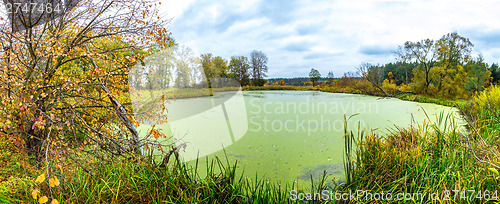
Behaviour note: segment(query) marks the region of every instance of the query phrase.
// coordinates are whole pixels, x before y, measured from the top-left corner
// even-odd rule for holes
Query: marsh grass
[[[345,130],[345,167],[346,181],[345,188],[353,190],[366,190],[374,192],[385,192],[394,195],[401,193],[423,193],[428,195],[439,191],[439,200],[442,202],[448,199],[452,202],[486,202],[468,192],[467,199],[461,198],[463,191],[474,190],[476,194],[480,189],[484,194],[487,189],[490,199],[499,188],[498,167],[498,149],[483,142],[485,138],[497,137],[497,135],[483,135],[474,138],[474,133],[462,133],[452,114],[442,113],[436,117],[435,122],[426,121],[420,125],[416,124],[407,128],[395,127],[385,136],[364,131],[356,135],[351,131]],[[439,202],[428,197],[424,197],[420,200],[414,202]],[[496,199],[500,196],[496,192]]]
[[[193,167],[180,161],[176,153],[168,164],[159,164],[149,156],[115,158],[109,161],[91,161],[89,171],[77,166],[66,169],[61,177],[61,185],[54,190],[54,197],[64,203],[320,203],[336,201],[291,201],[290,190],[305,193],[321,193],[323,189],[338,192],[365,190],[373,192],[398,193],[429,193],[441,192],[437,201],[424,196],[422,200],[406,201],[407,203],[434,202],[461,203],[483,203],[487,201],[476,196],[480,189],[484,197],[487,189],[490,198],[494,198],[494,192],[500,189],[499,125],[498,114],[500,110],[500,88],[494,87],[477,96],[470,103],[459,105],[469,125],[469,131],[463,131],[457,124],[452,114],[443,113],[421,124],[414,124],[407,128],[395,127],[387,134],[381,135],[358,128],[354,130],[347,126],[349,118],[345,117],[344,158],[345,180],[339,182],[328,179],[326,171],[320,178],[310,177],[311,184],[309,188],[301,189],[293,183],[278,183],[258,177],[248,178],[243,176],[244,170],[237,168],[237,163],[230,163],[227,158],[206,158],[207,171],[200,176],[197,163]],[[34,186],[33,174],[20,174],[22,168],[17,164],[18,156],[7,154],[7,150],[2,157],[2,176],[12,175],[0,183],[0,203],[38,203],[31,196]],[[376,202],[372,200],[357,200],[351,202],[356,203]],[[43,188],[41,194],[49,195],[48,188]],[[464,200],[461,194],[464,190],[467,194]],[[470,190],[474,190],[476,195],[471,195]],[[454,190],[460,193],[457,198]]]
[[[237,169],[237,162],[231,164],[228,159],[216,157],[206,161],[206,176],[201,177],[195,164],[194,168],[180,160],[178,154],[174,152],[173,159],[167,164],[157,163],[149,157],[116,158],[113,162],[100,161],[90,164],[90,172],[78,167],[66,171],[59,187],[53,188],[53,198],[66,203],[305,203],[301,201],[293,201],[289,199],[290,191],[294,189],[298,190],[294,183],[284,184],[273,182],[267,179],[262,179],[257,175],[253,178],[244,177],[240,169]],[[17,194],[13,195],[4,190],[0,195],[0,203],[39,203],[30,197],[34,187],[31,178],[25,181],[17,181],[15,187]],[[311,178],[311,188],[300,189],[300,192],[320,192],[324,189],[329,188],[326,173],[321,178]],[[40,194],[49,195],[49,188],[42,188]],[[2,183],[1,187],[5,187],[7,183]]]

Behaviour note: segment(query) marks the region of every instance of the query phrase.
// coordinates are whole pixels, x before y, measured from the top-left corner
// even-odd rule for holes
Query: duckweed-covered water
[[[247,91],[226,97],[231,99],[218,101],[213,98],[182,99],[175,101],[183,106],[172,103],[169,109],[169,115],[174,117],[184,110],[188,112],[195,110],[193,114],[181,117],[179,121],[170,122],[162,126],[171,135],[178,141],[185,141],[187,147],[183,153],[188,161],[194,165],[194,158],[199,157],[198,170],[201,174],[206,170],[205,157],[214,158],[214,156],[225,159],[226,155],[230,162],[238,161],[239,170],[244,170],[245,175],[253,179],[257,173],[259,178],[268,178],[272,181],[279,181],[287,183],[294,181],[301,183],[308,181],[311,174],[317,179],[325,169],[331,178],[343,179],[343,167],[342,160],[343,152],[344,118],[353,115],[348,124],[350,130],[354,130],[359,128],[385,133],[396,125],[402,127],[407,127],[415,123],[421,123],[427,119],[436,120],[436,114],[443,112],[447,114],[451,113],[457,116],[456,109],[437,105],[403,101],[398,99],[349,94],[316,92],[312,91]],[[200,104],[208,104],[209,108],[203,108]]]

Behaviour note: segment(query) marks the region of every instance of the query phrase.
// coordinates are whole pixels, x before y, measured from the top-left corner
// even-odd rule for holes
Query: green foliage
[[[267,83],[267,80],[263,79],[253,79],[252,81],[252,85],[257,86],[262,86]]]
[[[315,82],[316,82],[320,79],[321,75],[318,70],[317,70],[313,68],[312,68],[309,74],[309,78],[312,83],[313,88],[315,86]]]
[[[228,68],[231,75],[233,79],[237,80],[241,85],[241,86],[245,86],[250,84],[250,68],[251,68],[247,57],[243,56],[232,56]]]
[[[498,65],[499,64],[494,63],[488,68],[488,72],[489,70],[491,74],[491,78],[490,79],[492,84],[498,84],[498,83],[500,80],[500,69]]]
[[[489,135],[497,135],[497,139],[500,132],[500,86],[495,85],[478,94],[467,104],[463,105],[462,111],[464,115],[470,124],[473,129],[473,131],[477,131],[482,134]],[[498,140],[494,140],[495,143]]]
[[[294,184],[276,183],[257,177],[253,178],[244,178],[237,168],[237,163],[231,163],[227,160],[214,158],[206,162],[207,166],[206,176],[201,177],[197,169],[184,163],[179,160],[177,153],[175,152],[167,165],[157,164],[152,160],[142,156],[125,159],[117,159],[112,162],[92,161],[93,171],[89,172],[80,167],[76,166],[65,177],[65,181],[59,189],[63,192],[53,198],[65,203],[299,203],[301,202],[289,200],[290,190],[298,188]],[[17,180],[4,181],[0,186],[0,203],[37,202],[30,197],[33,189],[33,180]],[[319,179],[311,177],[311,187],[307,189],[301,189],[300,192],[320,192],[324,189],[333,190],[331,186],[327,186],[327,180],[325,172]],[[42,189],[39,194],[48,195],[48,189]]]

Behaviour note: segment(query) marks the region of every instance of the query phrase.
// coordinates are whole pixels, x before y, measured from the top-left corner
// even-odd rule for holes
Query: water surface
[[[435,120],[438,113],[456,113],[456,109],[438,105],[403,101],[399,99],[350,94],[317,92],[313,91],[247,91],[227,96],[221,95],[218,99],[210,98],[183,99],[177,101],[184,106],[171,105],[169,114],[173,117],[181,114],[186,107],[190,107],[200,114],[183,115],[179,121],[170,122],[163,128],[169,130],[169,134],[188,143],[184,154],[187,161],[200,156],[199,170],[203,173],[205,157],[212,158],[216,155],[224,159],[226,154],[230,162],[238,161],[238,167],[245,172],[245,175],[254,178],[257,172],[259,178],[268,178],[273,181],[291,182],[295,180],[301,183],[308,180],[311,174],[317,179],[325,169],[330,177],[343,178],[343,169],[342,158],[343,152],[344,118],[357,114],[348,123],[350,129],[355,130],[359,126],[363,129],[380,132],[382,135],[395,126],[408,127],[412,124],[419,123],[429,119]],[[207,109],[195,104],[209,104]]]

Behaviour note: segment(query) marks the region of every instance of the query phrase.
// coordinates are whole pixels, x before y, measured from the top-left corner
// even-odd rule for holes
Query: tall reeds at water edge
[[[394,127],[385,135],[358,130],[356,135],[347,125],[348,118],[346,119],[345,136],[345,148],[344,161],[346,180],[343,190],[364,190],[374,192],[383,192],[395,195],[399,193],[408,194],[420,193],[427,195],[438,192],[440,200],[453,200],[458,202],[477,201],[483,202],[487,200],[498,199],[500,193],[499,182],[500,155],[498,112],[500,105],[500,94],[495,98],[487,96],[493,92],[500,92],[500,88],[496,87],[485,95],[480,95],[473,99],[471,103],[460,108],[468,123],[469,131],[457,125],[454,113],[442,113],[433,118],[428,116],[428,120],[420,124],[414,124],[407,128]],[[435,197],[422,197],[421,201],[433,201]],[[480,102],[490,100],[487,104]]]

